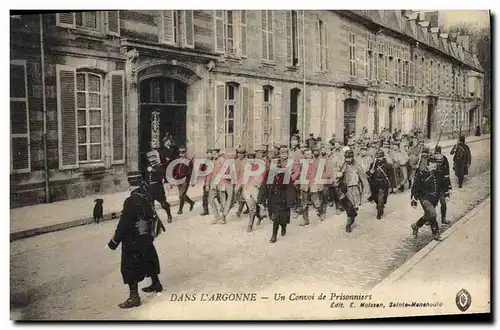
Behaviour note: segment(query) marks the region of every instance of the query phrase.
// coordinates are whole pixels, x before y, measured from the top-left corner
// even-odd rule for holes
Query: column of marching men
[[[271,146],[265,144],[255,150],[237,149],[235,153],[214,148],[209,149],[204,157],[213,163],[213,171],[208,171],[207,163],[202,162],[198,171],[208,173],[203,179],[202,216],[213,215],[212,224],[226,224],[229,211],[235,207],[237,217],[248,215],[247,232],[251,233],[267,216],[273,223],[270,243],[276,243],[279,229],[284,237],[291,218],[301,218],[300,226],[310,225],[309,210],[312,206],[320,222],[324,221],[327,208],[332,206],[337,214],[346,213],[345,231],[350,234],[361,206],[365,200],[375,205],[374,216],[381,220],[390,194],[396,194],[410,189],[411,206],[417,207],[419,202],[424,213],[410,228],[416,238],[420,228],[428,224],[435,240],[440,240],[436,208],[440,204],[441,224],[450,224],[446,217],[447,205],[451,191],[449,160],[441,152],[441,147],[437,144],[432,152],[424,144],[424,137],[418,129],[402,135],[396,130],[392,135],[386,128],[377,136],[369,137],[364,128],[358,139],[345,136],[341,141],[334,136],[326,143],[312,134],[303,142],[298,135],[292,136],[290,146],[279,144]],[[193,211],[195,203],[188,195],[193,171],[195,155],[189,157],[185,148],[177,148],[171,138],[166,138],[161,149],[147,152],[148,165],[145,174],[130,176],[131,195],[125,201],[122,213],[115,232],[108,245],[113,250],[122,245],[121,271],[124,283],[129,285],[130,297],[118,307],[127,308],[139,306],[141,302],[138,292],[138,284],[146,277],[151,277],[151,285],[142,289],[145,293],[162,291],[163,287],[159,280],[160,264],[153,241],[165,229],[156,212],[154,201],[159,203],[167,214],[167,222],[172,222],[171,206],[167,201],[164,184],[171,185],[173,181],[184,180],[181,184],[176,184],[179,195],[179,208],[177,214],[182,214],[186,202]],[[450,152],[453,156],[453,167],[461,189],[471,163],[471,152],[461,135],[457,143]],[[225,160],[234,158],[235,182],[230,176],[217,179],[217,174],[223,172]],[[244,172],[256,173],[259,165],[252,159],[259,159],[265,166],[265,170],[256,175],[245,177]],[[166,170],[173,160],[178,160],[173,167],[172,177],[167,179]],[[232,174],[229,166],[223,174]]]

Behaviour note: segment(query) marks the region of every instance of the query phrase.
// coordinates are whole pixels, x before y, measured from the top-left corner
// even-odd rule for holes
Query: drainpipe
[[[43,138],[44,158],[45,186],[45,202],[50,204],[49,173],[48,162],[47,139],[47,114],[46,99],[45,76],[45,69],[44,52],[43,29],[43,23],[42,14],[39,14],[40,32],[40,43],[41,63],[42,85],[42,91],[43,113],[43,133],[42,140]]]
[[[305,39],[305,10],[302,10],[302,30],[303,36],[302,34],[303,58],[303,111],[302,116],[303,114],[302,122],[303,120],[302,133],[302,141],[305,142],[306,134],[305,135],[306,123],[306,70],[306,53],[305,48],[306,50]]]
[[[377,117],[377,130],[376,128],[377,135],[380,135],[379,129],[380,127],[380,117],[379,98],[380,88],[383,82],[384,81],[380,80],[377,85],[376,93],[375,108],[376,113]],[[380,58],[378,54],[378,35],[384,30],[380,29],[376,32],[375,37],[375,41],[377,49],[376,50],[376,55],[378,58],[377,64],[378,66],[377,71],[379,74],[379,78],[381,75],[379,62]],[[382,66],[385,71],[385,67],[383,64]],[[374,52],[374,57],[375,55],[375,50]],[[375,125],[375,121],[374,119],[374,123]],[[374,130],[375,132],[375,128],[374,126]]]

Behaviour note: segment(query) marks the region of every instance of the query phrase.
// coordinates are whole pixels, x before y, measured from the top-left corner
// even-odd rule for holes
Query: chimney
[[[441,39],[448,39],[449,36],[448,33],[441,33],[440,36]]]
[[[433,28],[435,27],[439,27],[439,12],[437,11],[433,11],[435,12],[427,12],[426,15],[426,19],[430,22],[430,26]]]
[[[464,49],[465,50],[469,52],[470,48],[470,37],[467,35],[463,36],[458,36],[457,39],[457,43],[461,45]]]
[[[416,13],[418,14],[418,21],[421,22],[425,21],[425,12],[420,12]]]

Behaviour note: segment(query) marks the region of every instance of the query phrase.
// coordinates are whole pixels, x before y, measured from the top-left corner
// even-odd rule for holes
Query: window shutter
[[[22,60],[12,60],[10,64],[11,89],[10,108],[11,136],[11,173],[29,173],[31,170],[30,145],[29,122],[29,110],[27,84],[26,61]]]
[[[254,147],[257,148],[261,147],[262,143],[263,143],[262,139],[263,131],[262,123],[263,107],[263,96],[264,90],[263,92],[262,86],[255,86],[254,97]]]
[[[240,132],[241,132],[240,137],[240,144],[246,148],[250,147],[249,146],[249,142],[248,133],[251,119],[249,117],[250,113],[249,104],[249,87],[244,85],[241,88],[241,120],[242,122]]]
[[[275,60],[274,59],[274,40],[273,19],[273,11],[271,10],[267,10],[267,14],[268,34],[268,59],[271,61]]]
[[[111,74],[110,84],[111,83],[110,89],[111,93],[110,102],[111,126],[112,130],[111,134],[112,142],[112,164],[121,164],[125,163],[125,120],[124,97],[124,75],[123,71],[113,71]]]
[[[300,62],[300,58],[301,58],[303,54],[303,50],[302,39],[303,37],[302,32],[302,16],[298,12],[302,13],[304,11],[297,11],[297,18],[296,22],[297,26],[296,40],[297,50],[297,64],[301,63]]]
[[[274,117],[273,124],[274,140],[272,141],[279,142],[284,142],[284,140],[282,140],[282,129],[281,116],[283,111],[282,110],[282,91],[280,87],[275,87],[273,90],[274,101],[273,104],[273,111]]]
[[[324,39],[322,45],[323,56],[322,59],[323,60],[322,67],[323,71],[328,71],[328,59],[327,61],[328,53],[328,38],[327,33],[328,29],[327,27],[327,23],[323,23],[323,37]]]
[[[76,94],[76,72],[75,68],[61,65],[57,65],[57,84],[58,106],[58,125],[59,169],[64,170],[78,168],[77,129]]]
[[[219,53],[224,53],[225,49],[224,26],[224,11],[220,10],[215,10],[214,13],[214,23],[215,29],[214,33],[215,41],[215,51]]]
[[[268,42],[267,23],[267,14],[266,10],[262,10],[261,12],[262,28],[262,59],[268,59]]]
[[[293,64],[292,33],[292,11],[288,10],[287,9],[285,18],[286,24],[286,53],[287,65],[291,66]]]
[[[174,39],[173,32],[174,34],[174,11],[172,10],[163,10],[162,13],[162,36],[161,34],[162,43],[173,45]]]
[[[75,17],[73,12],[69,12],[71,13],[57,13],[56,16],[56,25],[60,27],[69,28],[75,28]]]
[[[240,52],[241,57],[247,57],[247,14],[246,10],[241,10],[240,13]]]
[[[120,36],[120,18],[119,11],[106,11],[106,24],[107,34],[114,36]]]
[[[216,130],[215,135],[216,137],[215,146],[222,148],[224,145],[224,138],[223,133],[224,135],[225,119],[225,85],[222,83],[216,83],[215,88],[215,103],[214,101],[216,114],[215,128]]]
[[[316,45],[316,51],[315,68],[318,73],[321,69],[321,65],[320,60],[321,62],[321,55],[320,57],[321,51],[321,45],[320,26],[319,21],[317,18],[315,21]]]
[[[183,35],[184,47],[189,48],[194,48],[195,41],[194,34],[194,14],[193,10],[185,10],[181,12],[183,13]]]

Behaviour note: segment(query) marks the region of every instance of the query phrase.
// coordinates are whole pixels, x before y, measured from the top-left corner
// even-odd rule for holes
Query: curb
[[[472,141],[467,141],[466,139],[466,143],[469,144],[478,142],[486,140],[491,139],[491,136],[487,136],[489,137],[483,137],[479,139]],[[435,146],[435,143],[438,141],[431,141],[426,143],[426,145],[430,148]],[[449,144],[451,145],[442,146],[442,149],[446,149],[451,148],[456,144]]]
[[[440,243],[440,242],[433,240],[419,251],[412,257],[383,280],[376,285],[370,290],[376,290],[381,287],[393,284],[414,268],[417,264],[435,249]],[[489,196],[461,218],[452,226],[442,233],[441,234],[442,241],[446,240],[449,236],[453,234],[459,228],[468,221],[491,202],[491,196]]]
[[[85,225],[93,222],[93,217],[90,216],[83,219],[69,221],[69,222],[60,223],[56,224],[29,229],[19,231],[10,233],[10,242],[35,236],[43,234],[67,229],[71,228]],[[118,218],[117,214],[118,214],[122,211],[120,210],[116,212],[111,212],[104,214],[102,221],[106,221],[113,220]],[[489,139],[492,137],[488,136],[483,138],[472,141],[468,141],[467,143],[473,143]],[[193,201],[200,201],[203,196],[194,196],[196,197],[191,197]],[[170,203],[171,206],[175,206],[179,204],[179,200],[175,200]],[[452,145],[443,146],[442,149],[450,148],[455,144],[450,144]],[[432,141],[426,144],[430,144],[434,145],[436,143]],[[157,206],[156,209],[160,210],[162,206]]]
[[[29,229],[19,231],[10,233],[10,242],[31,237],[48,233],[58,231],[89,224],[93,222],[93,218],[94,217],[90,216],[83,219],[69,221],[69,222],[60,223],[56,224]],[[120,211],[116,212],[110,212],[103,215],[103,219],[101,222],[118,219]],[[179,204],[179,200],[175,200],[168,203],[172,206],[176,206]],[[195,196],[190,198],[196,202],[201,200],[202,196]],[[162,209],[160,205],[156,205],[156,209],[158,210]]]

